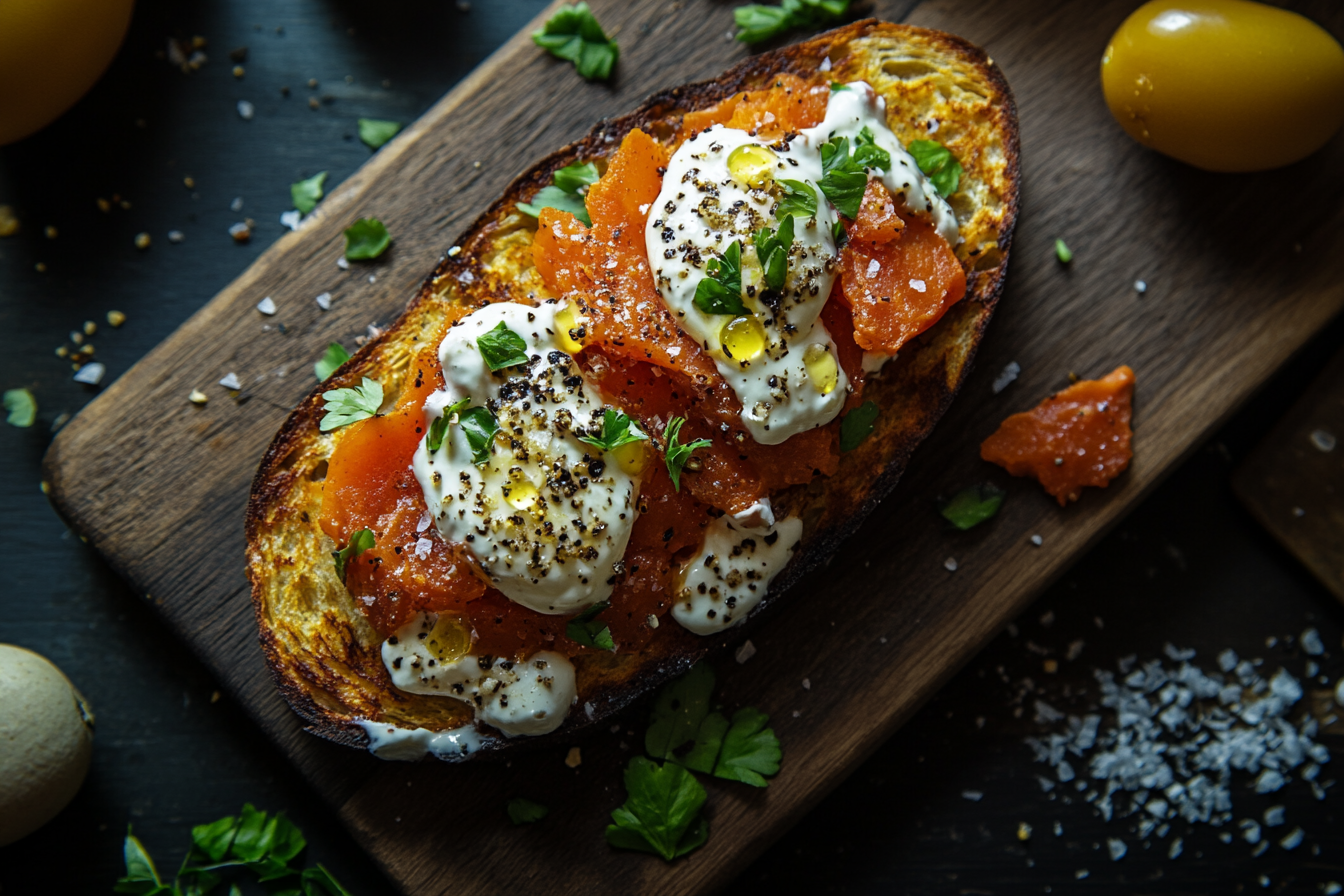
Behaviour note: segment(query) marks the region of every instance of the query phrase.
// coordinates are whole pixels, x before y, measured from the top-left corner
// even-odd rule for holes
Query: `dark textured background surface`
[[[290,182],[326,169],[334,186],[369,156],[354,127],[361,115],[410,121],[538,10],[541,0],[498,0],[463,11],[448,3],[248,2],[142,3],[114,69],[76,109],[41,134],[0,151],[0,202],[16,207],[24,230],[0,244],[0,388],[31,387],[43,408],[32,430],[1,427],[0,535],[10,554],[0,592],[0,640],[37,649],[62,666],[93,703],[100,718],[94,767],[76,802],[46,829],[0,852],[0,887],[5,894],[107,892],[120,869],[120,836],[129,821],[165,866],[177,865],[191,825],[232,812],[244,801],[289,812],[310,837],[312,859],[325,863],[356,893],[385,892],[389,885],[235,705],[214,695],[212,678],[144,605],[65,529],[37,489],[38,463],[58,414],[76,412],[93,392],[70,381],[69,365],[51,353],[86,319],[98,321],[97,355],[114,378],[235,276],[279,235]],[[1304,846],[1251,859],[1245,843],[1222,844],[1207,825],[1186,836],[1186,855],[1167,861],[1164,842],[1145,850],[1120,819],[1105,825],[1081,800],[1067,806],[1040,792],[1024,736],[1036,732],[1029,715],[1013,716],[1018,682],[1030,675],[1053,701],[1092,686],[1091,669],[1128,653],[1157,657],[1166,641],[1197,648],[1205,664],[1224,645],[1301,673],[1302,661],[1290,647],[1265,648],[1265,640],[1318,626],[1330,652],[1323,671],[1337,679],[1344,611],[1255,525],[1230,496],[1228,473],[1344,340],[1338,321],[1130,518],[1022,616],[1017,637],[1000,637],[870,761],[742,876],[736,889],[752,892],[1108,892],[1230,892],[1242,887],[1319,894],[1322,882],[1344,879],[1344,836],[1335,820],[1337,794],[1318,803],[1299,781],[1271,799],[1236,792],[1237,817],[1254,816],[1274,801],[1308,832]],[[155,58],[169,35],[207,37],[210,62],[190,76]],[[1027,642],[1059,653],[1079,637],[1087,642],[1081,657],[1047,676]],[[257,221],[251,244],[233,245],[226,228],[246,216]],[[1131,854],[1116,864],[1104,855],[1106,836],[1128,836]],[[248,46],[245,78],[233,79],[228,50]],[[103,215],[94,200],[115,194],[132,204]],[[106,328],[104,314],[115,307],[129,316],[120,330]],[[252,122],[238,118],[240,98],[257,106]],[[154,238],[147,253],[132,246],[141,230]],[[1026,845],[1015,838],[1022,820],[1036,831]],[[967,788],[985,792],[979,803],[961,798]],[[183,244],[168,244],[173,228],[186,234]],[[60,229],[55,241],[41,235],[48,223]],[[1049,609],[1056,617],[1047,629],[1037,621]]]

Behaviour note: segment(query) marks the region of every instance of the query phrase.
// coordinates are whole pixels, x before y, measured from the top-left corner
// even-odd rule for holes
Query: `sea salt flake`
[[[242,210],[244,206],[244,200],[240,197],[235,197],[230,204],[230,210],[234,212],[238,212]]]
[[[1118,861],[1124,857],[1127,853],[1127,846],[1122,840],[1114,838],[1107,838],[1107,847],[1112,861]]]
[[[961,795],[964,799],[975,802],[978,802],[984,798],[984,792],[973,790],[963,790]]]
[[[881,270],[881,263],[876,259],[871,259],[868,265],[866,272],[868,277],[873,277]]]
[[[240,390],[242,385],[236,373],[231,372],[219,381],[219,385],[227,389],[234,390]]]
[[[1066,660],[1073,661],[1077,659],[1084,650],[1085,644],[1083,640],[1079,639],[1071,642],[1068,646],[1066,654]]]
[[[1270,827],[1282,826],[1285,822],[1285,806],[1281,805],[1276,805],[1270,807],[1265,810],[1262,816],[1265,826]]]
[[[298,231],[302,218],[302,213],[297,210],[292,210],[281,213],[279,217],[280,223],[291,231]]]
[[[1171,659],[1178,662],[1187,661],[1194,658],[1196,654],[1195,649],[1180,649],[1168,642],[1164,647],[1164,653]]]
[[[810,690],[811,686],[810,678],[804,678],[801,683],[802,687],[806,690]]]
[[[342,256],[338,258],[336,263],[338,267],[342,270],[348,270],[350,266],[349,261]]]
[[[1282,774],[1272,769],[1265,769],[1257,778],[1254,785],[1255,792],[1259,794],[1274,792],[1282,788],[1286,782]]]
[[[1261,838],[1261,828],[1259,824],[1252,819],[1247,818],[1240,821],[1239,826],[1242,832],[1242,837],[1247,843],[1254,844],[1258,843]]]
[[[746,640],[738,649],[734,654],[737,664],[744,664],[756,654],[757,650],[751,640]]]
[[[1310,434],[1310,441],[1316,449],[1324,453],[1331,452],[1336,447],[1337,441],[1336,436],[1332,433],[1323,429],[1315,429]]]
[[[1136,280],[1133,285],[1134,290],[1141,295],[1147,292],[1147,283],[1143,280]]]
[[[1076,880],[1081,880],[1086,879],[1089,875],[1089,871],[1086,869],[1077,869],[1074,874]]]
[[[1224,672],[1229,672],[1237,666],[1239,659],[1236,653],[1232,649],[1228,648],[1219,653],[1217,657],[1217,662],[1220,669]]]
[[[832,64],[829,56],[826,56],[818,67],[819,71],[826,72],[832,70]]]
[[[1293,850],[1301,844],[1305,836],[1304,832],[1301,827],[1297,827],[1279,841],[1279,845],[1285,850]]]
[[[950,572],[954,571],[958,568],[958,564],[955,558],[949,556],[944,562],[944,568]]]
[[[272,298],[268,296],[264,298],[256,305],[256,309],[261,313],[268,316],[276,314],[278,308]]]
[[[104,364],[97,362],[85,364],[73,375],[73,381],[90,385],[98,385],[105,374],[106,369]]]
[[[1183,853],[1183,838],[1178,838],[1173,840],[1168,850],[1168,859],[1176,859]]]
[[[246,100],[239,100],[236,107],[238,115],[244,120],[251,120],[255,114],[255,108],[253,104]]]
[[[909,287],[920,293],[926,292],[927,288],[925,281],[918,279],[909,279]]]
[[[1040,547],[1043,543],[1043,537],[1038,534],[1033,534],[1030,538],[1030,542],[1035,546]]]
[[[1311,656],[1318,656],[1324,653],[1325,648],[1318,630],[1314,628],[1308,628],[1301,633],[1299,640],[1300,646],[1305,653]]]
[[[170,230],[167,235],[168,242],[176,244],[183,242],[185,238],[185,234],[179,230]]]

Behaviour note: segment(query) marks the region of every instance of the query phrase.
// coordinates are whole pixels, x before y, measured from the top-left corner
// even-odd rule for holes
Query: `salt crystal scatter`
[[[98,385],[105,374],[106,368],[102,363],[96,362],[83,365],[74,375],[72,379],[76,382],[91,385]]]
[[[342,256],[338,258],[336,263],[338,267],[343,270],[348,270],[350,266],[349,261]]]
[[[1126,855],[1127,851],[1127,845],[1121,840],[1114,838],[1107,838],[1107,847],[1112,861],[1118,861]]]
[[[1034,704],[1035,712],[1035,716],[1034,721],[1038,724],[1047,724],[1065,718],[1066,714],[1058,710],[1041,700],[1037,699]]]
[[[994,380],[991,385],[993,394],[999,394],[1018,378],[1022,369],[1017,361],[1013,361],[1008,363]]]
[[[1039,784],[1043,792],[1049,792],[1053,790],[1055,786],[1055,782],[1048,778],[1038,775],[1037,778]]]
[[[244,200],[240,197],[235,197],[230,204],[230,210],[234,212],[238,212],[242,210],[244,206]]]
[[[1168,851],[1168,859],[1176,859],[1183,853],[1183,839],[1178,837],[1171,844]]]
[[[185,237],[184,233],[179,230],[172,230],[168,232],[167,237],[170,243],[178,244],[184,241]]]
[[[1086,879],[1089,875],[1089,871],[1086,869],[1079,869],[1075,871],[1075,879],[1080,880]]]
[[[1254,785],[1256,793],[1263,794],[1277,791],[1283,787],[1286,782],[1282,774],[1272,769],[1265,769],[1257,778]]]
[[[1066,654],[1066,660],[1071,661],[1076,660],[1084,650],[1085,644],[1083,640],[1079,639],[1071,642],[1068,646]]]
[[[909,286],[916,291],[920,293],[926,292],[927,287],[924,280],[916,279],[911,279],[909,282]],[[872,265],[870,262],[870,269]]]
[[[277,306],[270,296],[264,298],[257,304],[256,309],[261,313],[268,316],[273,315],[277,312]]]
[[[810,678],[804,678],[801,683],[802,687],[806,690],[810,690],[811,685]]]
[[[1265,826],[1270,827],[1282,826],[1285,822],[1285,808],[1282,804],[1269,807],[1265,810],[1262,816]]]
[[[881,263],[876,259],[871,259],[867,267],[866,273],[868,277],[873,277],[881,270]]]
[[[415,531],[419,533],[426,531],[433,522],[433,515],[427,508],[418,519]]]
[[[1326,453],[1330,452],[1336,447],[1337,441],[1336,436],[1332,433],[1323,429],[1315,429],[1310,435],[1310,440],[1314,447],[1320,451]]]
[[[1254,844],[1259,842],[1261,838],[1261,828],[1259,824],[1252,819],[1247,818],[1240,821],[1239,826],[1241,829],[1243,838],[1247,843]]]
[[[1187,661],[1194,658],[1196,654],[1195,649],[1180,649],[1168,642],[1164,647],[1164,652],[1168,657],[1174,661]]]
[[[832,64],[828,55],[822,61],[818,68],[823,72],[830,71],[832,68]]]
[[[1038,534],[1033,534],[1030,539],[1031,543],[1035,546],[1041,546],[1043,543],[1043,537]]]
[[[944,568],[950,572],[955,571],[958,567],[956,559],[952,557],[948,557],[944,562]]]
[[[1279,841],[1279,845],[1286,850],[1293,850],[1301,844],[1305,835],[1303,830],[1299,827],[1297,827]]]
[[[227,389],[234,390],[240,390],[242,385],[236,373],[231,372],[219,381],[219,385]]]
[[[302,213],[297,210],[291,210],[282,213],[279,217],[280,223],[291,231],[296,231],[299,227],[302,217]]]
[[[1147,285],[1144,280],[1135,280],[1133,287],[1136,292],[1140,294],[1146,293]]]
[[[746,640],[738,649],[735,653],[735,659],[738,664],[744,664],[756,654],[757,650],[751,640]]]
[[[433,542],[427,538],[422,537],[417,540],[414,552],[417,559],[423,560],[427,558],[432,550]]]
[[[237,104],[237,111],[239,116],[244,120],[251,120],[255,114],[255,107],[251,102],[244,100],[240,100]]]
[[[964,790],[961,795],[965,799],[970,801],[979,802],[984,796],[983,792],[972,790]]]
[[[1329,881],[1322,885],[1322,893],[1326,896],[1337,896],[1344,890],[1344,886],[1337,882],[1333,881]]]
[[[332,302],[332,297],[330,292],[325,292],[318,295],[315,299],[316,304],[324,311],[330,309]]]
[[[1217,661],[1219,667],[1224,673],[1229,672],[1236,667],[1239,661],[1238,655],[1232,649],[1228,648],[1218,654]]]
[[[1323,654],[1325,649],[1323,642],[1318,631],[1314,628],[1308,628],[1302,632],[1299,641],[1301,648],[1307,654],[1313,656],[1318,656]]]
[[[1334,697],[1335,701],[1339,706],[1344,707],[1344,676],[1337,681],[1334,691]]]

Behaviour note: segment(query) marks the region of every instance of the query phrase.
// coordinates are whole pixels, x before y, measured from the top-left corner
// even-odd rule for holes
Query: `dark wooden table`
[[[76,411],[95,393],[71,381],[69,364],[52,354],[85,320],[97,321],[96,356],[114,378],[242,270],[279,234],[290,182],[324,169],[337,184],[368,157],[354,126],[360,116],[410,121],[541,8],[540,0],[480,0],[468,10],[441,0],[379,4],[309,0],[172,3],[142,0],[126,44],[108,76],[69,114],[42,134],[0,151],[0,203],[15,206],[24,229],[0,244],[0,388],[29,387],[42,405],[37,425],[25,431],[0,425],[0,541],[9,549],[0,596],[0,640],[37,649],[62,666],[98,709],[94,770],[72,806],[43,831],[0,852],[0,893],[106,893],[120,870],[120,839],[129,821],[164,866],[176,866],[190,826],[234,811],[244,801],[288,812],[309,835],[311,857],[326,864],[356,893],[387,892],[391,887],[276,752],[142,602],[60,523],[38,490],[39,462],[58,416]],[[1344,322],[1336,321],[1130,517],[940,692],[904,729],[762,858],[743,868],[735,892],[785,893],[1241,892],[1268,886],[1274,892],[1321,893],[1321,883],[1344,879],[1344,835],[1336,822],[1338,794],[1318,802],[1300,785],[1266,798],[1237,790],[1238,818],[1278,801],[1308,833],[1303,848],[1252,858],[1240,839],[1224,845],[1207,825],[1185,834],[1186,854],[1173,862],[1160,842],[1113,864],[1105,854],[1105,838],[1129,835],[1123,821],[1105,823],[1081,800],[1067,806],[1041,792],[1025,736],[1040,733],[1027,712],[1015,715],[1021,680],[1030,676],[1048,699],[1093,688],[1092,670],[1127,654],[1158,657],[1167,641],[1196,648],[1207,667],[1221,647],[1283,663],[1300,677],[1302,661],[1282,640],[1310,625],[1319,628],[1329,652],[1321,666],[1333,681],[1343,673],[1344,610],[1255,524],[1230,495],[1229,473],[1344,341]],[[169,36],[207,38],[207,65],[186,76],[158,57]],[[1086,642],[1081,656],[1047,675],[1035,647],[1061,651],[1078,638]],[[251,243],[235,246],[226,229],[246,217],[256,220]],[[246,46],[245,77],[234,79],[228,51]],[[104,314],[115,308],[128,316],[120,330],[107,328]],[[255,118],[244,122],[235,110],[240,99],[255,104]],[[115,195],[129,203],[104,214],[96,202]],[[140,231],[153,237],[147,252],[133,246]],[[1036,831],[1027,843],[1016,838],[1021,821]],[[1344,744],[1326,736],[1336,759]]]

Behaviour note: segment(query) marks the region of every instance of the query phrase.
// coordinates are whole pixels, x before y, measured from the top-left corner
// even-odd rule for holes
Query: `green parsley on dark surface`
[[[472,451],[474,465],[480,465],[486,463],[490,455],[490,449],[494,436],[499,430],[498,421],[494,414],[484,407],[475,407],[459,413],[457,418]]]
[[[386,226],[376,218],[362,218],[355,221],[344,233],[346,244],[344,255],[347,260],[370,260],[378,257],[390,246],[391,238]]]
[[[647,435],[625,414],[609,408],[604,411],[603,425],[601,434],[596,436],[591,435],[579,437],[580,441],[594,446],[604,451],[611,451],[626,444],[647,440]]]
[[[781,219],[776,231],[772,232],[769,228],[763,228],[754,234],[753,241],[762,271],[763,280],[767,289],[773,291],[781,291],[786,283],[789,251],[792,247],[794,234],[794,217],[781,215]]]
[[[615,41],[608,38],[585,1],[572,6],[564,5],[545,23],[542,29],[533,33],[533,41],[558,58],[572,62],[581,76],[588,80],[607,80],[619,56],[619,49]]]
[[[504,368],[526,363],[529,359],[526,352],[527,345],[524,339],[506,326],[501,320],[493,329],[477,338],[477,348],[482,358],[491,371],[497,371]]]
[[[7,423],[13,426],[24,428],[29,427],[34,423],[38,408],[37,402],[32,392],[25,388],[6,390],[3,394],[3,407],[7,414]]]
[[[681,417],[674,417],[669,422],[664,432],[666,465],[675,490],[679,492],[679,476],[695,449],[711,446],[711,441],[702,438],[683,445],[679,441],[680,428],[687,421]]]
[[[549,812],[547,807],[526,798],[518,797],[508,801],[506,807],[508,815],[514,825],[520,825],[534,823],[544,818]]]
[[[271,816],[246,803],[237,817],[230,816],[192,828],[192,844],[174,881],[164,881],[147,851],[129,827],[123,849],[126,874],[114,884],[113,892],[138,896],[205,896],[242,871],[251,872],[259,883],[271,885],[266,888],[278,896],[351,896],[322,865],[301,869],[297,861],[307,845],[301,831],[282,814]],[[241,893],[237,882],[230,882],[229,895]]]
[[[324,185],[328,174],[325,170],[311,177],[291,184],[291,199],[294,207],[304,215],[309,214],[324,195]]]
[[[427,437],[426,447],[428,452],[432,453],[437,451],[441,448],[453,416],[459,413],[470,404],[470,397],[466,397],[445,408],[440,416],[434,419],[430,424]]]
[[[848,10],[850,0],[783,0],[780,7],[751,4],[734,9],[734,19],[738,30],[737,39],[748,44],[757,44],[774,38],[794,28],[807,28],[818,29],[839,21]]]
[[[737,781],[761,788],[769,786],[764,776],[772,776],[778,773],[782,754],[780,743],[773,730],[765,727],[769,716],[752,707],[746,707],[735,712],[730,726],[722,736],[722,747],[713,773],[715,777]]]
[[[802,181],[782,179],[775,182],[783,189],[785,194],[784,198],[780,200],[777,215],[782,219],[787,216],[795,216],[805,218],[815,217],[818,208],[816,190],[809,183]]]
[[[343,548],[332,553],[336,573],[341,582],[345,581],[349,563],[365,551],[374,547],[376,543],[375,536],[371,529],[364,528],[353,533],[348,544]]]
[[[854,219],[857,215],[868,180],[868,169],[888,170],[891,164],[890,155],[875,144],[871,131],[865,127],[855,139],[852,151],[848,137],[835,137],[820,146],[823,168],[823,177],[817,186],[845,217]]]
[[[384,120],[360,118],[358,122],[358,131],[360,140],[372,149],[377,150],[388,142],[406,126],[402,123],[388,120]]]
[[[705,263],[707,276],[699,282],[693,300],[695,306],[704,313],[720,315],[725,314],[737,315],[748,313],[741,299],[742,282],[741,277],[741,244],[735,240],[724,251],[721,258],[711,258]]]
[[[1073,258],[1072,252],[1062,239],[1056,239],[1055,244],[1055,250],[1057,258],[1061,264],[1069,264]]]
[[[673,763],[657,764],[642,756],[632,759],[624,774],[624,781],[628,796],[623,806],[612,812],[613,824],[606,828],[606,839],[614,847],[654,853],[670,861],[703,845],[708,836],[708,823],[699,815],[707,795],[703,787],[688,770]]]
[[[645,736],[645,748],[649,755],[660,760],[674,759],[674,752],[693,740],[710,709],[710,702],[715,683],[714,672],[707,663],[699,662],[684,675],[670,682],[662,688],[651,712],[650,723]]]
[[[962,166],[947,147],[936,141],[926,140],[917,140],[911,142],[907,148],[923,173],[927,175],[940,195],[948,197],[957,191],[963,171]]]
[[[879,413],[877,405],[870,400],[846,414],[841,423],[840,436],[840,449],[842,453],[854,450],[864,442],[872,432]]]
[[[607,623],[596,620],[597,615],[610,607],[610,601],[601,601],[589,607],[566,624],[566,636],[580,645],[608,651],[615,651],[616,647]]]
[[[319,381],[325,381],[344,363],[351,357],[348,352],[341,343],[331,342],[328,346],[323,356],[314,364],[314,373]]]
[[[959,530],[966,530],[996,515],[1002,506],[1006,493],[996,486],[987,483],[966,488],[945,502],[940,502],[939,509],[940,514]]]
[[[587,226],[591,226],[591,219],[586,209],[585,198],[587,188],[600,178],[594,163],[579,163],[575,162],[556,171],[551,185],[542,188],[536,195],[531,203],[517,203],[517,210],[536,218],[545,207],[569,212]]]
[[[345,425],[375,416],[383,400],[383,389],[381,383],[364,376],[361,386],[331,390],[323,393],[326,413],[320,424],[320,431],[328,432]]]

